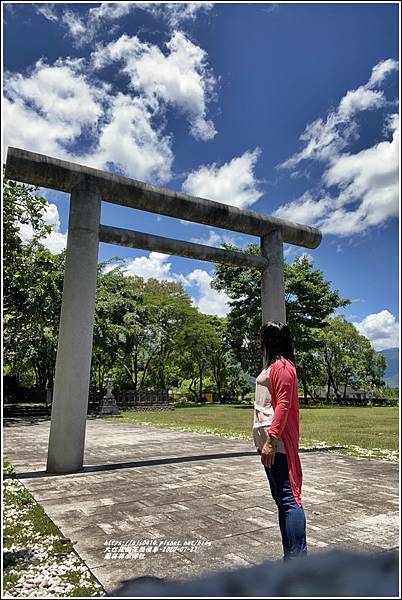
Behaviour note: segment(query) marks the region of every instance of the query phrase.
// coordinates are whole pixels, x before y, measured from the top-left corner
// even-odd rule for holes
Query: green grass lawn
[[[339,453],[394,461],[398,459],[399,434],[398,436],[399,411],[398,407],[325,407],[321,408],[301,408],[301,434],[300,447],[308,447],[324,445],[332,447]],[[161,427],[211,433],[242,439],[252,439],[251,430],[253,419],[253,407],[241,405],[205,405],[203,406],[180,407],[172,411],[127,411],[116,417],[112,417],[113,421],[137,424],[151,425]]]

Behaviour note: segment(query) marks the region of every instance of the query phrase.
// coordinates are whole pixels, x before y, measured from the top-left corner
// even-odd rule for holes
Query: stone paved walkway
[[[86,448],[83,472],[70,475],[48,476],[45,471],[50,421],[6,423],[3,430],[4,453],[16,467],[17,475],[65,535],[75,542],[75,548],[109,594],[126,580],[149,576],[181,580],[220,570],[261,563],[266,560],[280,560],[282,555],[276,508],[270,494],[265,472],[251,442],[232,440],[213,435],[170,430],[89,419],[87,423]],[[307,519],[308,546],[310,553],[335,548],[373,552],[385,551],[398,547],[398,464],[339,456],[325,451],[301,452],[304,480],[302,497]],[[195,551],[167,552],[160,550],[145,553],[145,558],[105,559],[105,542],[143,539],[187,542],[200,541]]]

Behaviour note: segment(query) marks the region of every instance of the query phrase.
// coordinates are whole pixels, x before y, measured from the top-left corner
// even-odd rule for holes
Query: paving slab
[[[110,595],[125,581],[147,577],[179,581],[214,572],[258,564],[268,560],[282,560],[282,551],[276,508],[270,493],[265,471],[251,441],[233,440],[214,435],[133,425],[93,418],[88,418],[84,467],[78,474],[50,475],[45,472],[50,424],[49,419],[5,421],[3,431],[4,453],[16,467],[17,475],[65,535],[72,540],[77,551]],[[388,551],[399,547],[399,497],[398,464],[338,455],[322,450],[300,453],[304,477],[302,498],[307,520],[307,540],[310,553],[337,548],[371,553]],[[109,551],[121,547],[132,551],[127,554]]]

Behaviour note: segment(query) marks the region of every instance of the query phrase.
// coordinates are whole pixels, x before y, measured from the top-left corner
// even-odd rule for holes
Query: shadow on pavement
[[[215,454],[195,455],[168,458],[164,459],[150,459],[139,461],[135,461],[119,463],[113,463],[101,465],[84,466],[81,470],[74,473],[89,473],[103,471],[108,471],[131,468],[137,468],[147,466],[152,466],[188,462],[207,460],[224,459],[248,456],[257,456],[257,453],[252,451],[244,451],[242,452],[235,452]],[[34,471],[30,472],[16,473],[18,479],[24,479],[37,478],[45,476],[51,476],[53,475],[45,471]],[[53,476],[59,476],[62,474],[55,474]]]

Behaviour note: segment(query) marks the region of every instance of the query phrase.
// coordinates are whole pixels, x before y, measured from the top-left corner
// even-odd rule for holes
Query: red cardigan
[[[290,484],[297,504],[301,507],[302,470],[299,455],[299,408],[297,375],[295,367],[292,362],[284,358],[280,358],[273,363],[270,370],[269,384],[269,388],[272,398],[272,405],[274,409],[274,415],[271,425],[268,429],[269,433],[277,437],[281,437],[285,447],[288,464]]]

